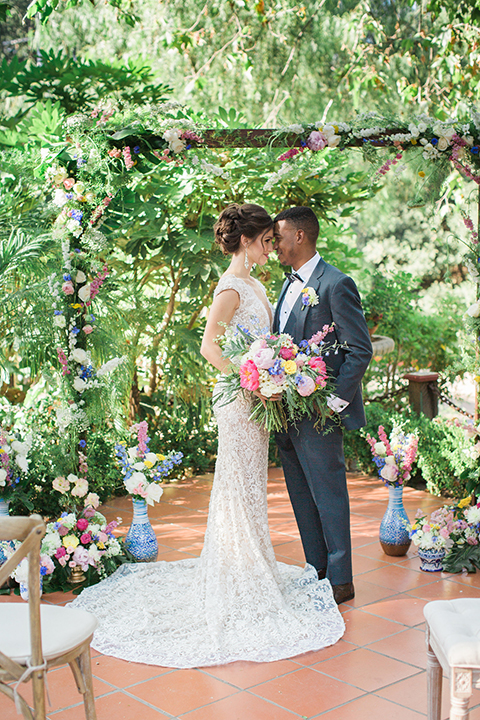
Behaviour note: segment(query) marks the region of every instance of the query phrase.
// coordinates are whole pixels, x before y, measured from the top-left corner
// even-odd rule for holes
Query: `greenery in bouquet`
[[[374,462],[378,469],[379,477],[387,486],[398,487],[402,486],[410,479],[412,467],[416,457],[418,444],[418,437],[416,433],[405,434],[400,426],[394,426],[390,438],[387,437],[384,427],[380,425],[378,429],[379,442],[367,433],[366,438],[371,450]]]
[[[333,392],[334,386],[324,359],[331,352],[337,352],[340,346],[336,343],[326,343],[325,338],[334,328],[327,325],[308,340],[302,340],[297,346],[288,334],[273,335],[267,330],[257,329],[253,330],[237,325],[235,330],[228,328],[220,340],[223,355],[232,361],[231,371],[223,377],[219,386],[221,391],[216,396],[215,402],[227,404],[235,399],[241,389],[252,392],[259,391],[267,401],[255,400],[250,418],[269,431],[279,431],[286,428],[288,421],[295,423],[304,416],[319,418],[316,424],[323,427],[327,418],[331,416],[327,403],[328,396]],[[305,305],[312,303],[309,294],[305,293]]]
[[[32,445],[32,434],[26,434],[22,442],[19,438],[20,436],[16,433],[8,433],[4,428],[0,426],[0,499],[8,503],[14,499],[31,510],[33,506],[29,500],[25,490],[26,486],[27,475],[29,467],[29,455]]]
[[[160,500],[163,490],[160,484],[172,470],[175,466],[182,462],[183,454],[179,452],[171,452],[167,455],[150,452],[148,447],[150,440],[148,436],[148,425],[145,420],[131,427],[131,431],[137,434],[137,445],[127,449],[125,441],[118,442],[115,447],[115,454],[120,465],[121,471],[124,476],[124,484],[128,492],[136,500],[145,500],[147,504],[152,505]]]

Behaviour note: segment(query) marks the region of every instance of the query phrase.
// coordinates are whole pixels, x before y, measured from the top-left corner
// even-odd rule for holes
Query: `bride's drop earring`
[[[244,265],[245,269],[249,270],[249,266],[248,255],[247,248],[245,248],[245,256]]]

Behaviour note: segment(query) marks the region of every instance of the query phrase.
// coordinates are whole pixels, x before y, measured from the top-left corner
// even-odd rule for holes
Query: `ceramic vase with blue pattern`
[[[157,559],[158,549],[158,542],[149,520],[146,501],[142,499],[132,499],[133,507],[133,516],[132,523],[125,538],[124,544],[127,550],[133,555],[137,562],[153,562]]]
[[[389,485],[389,501],[387,509],[381,523],[379,537],[380,543],[385,554],[392,556],[401,556],[406,555],[411,543],[406,526],[409,520],[403,505],[403,486],[395,487]]]
[[[426,549],[418,548],[418,555],[421,561],[420,568],[422,571],[429,572],[441,572],[443,569],[443,560],[445,556],[445,548],[430,548]]]

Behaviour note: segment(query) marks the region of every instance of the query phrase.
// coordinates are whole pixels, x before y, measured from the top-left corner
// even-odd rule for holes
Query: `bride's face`
[[[269,254],[273,252],[273,241],[274,237],[273,233],[273,229],[271,229],[259,234],[253,241],[247,242],[247,246],[248,258],[250,262],[261,266],[265,265],[268,260]]]

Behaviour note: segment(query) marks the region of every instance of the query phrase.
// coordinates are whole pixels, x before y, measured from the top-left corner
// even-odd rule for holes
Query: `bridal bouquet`
[[[150,506],[158,502],[164,491],[159,483],[170,473],[174,466],[182,463],[183,453],[179,452],[172,452],[167,455],[157,454],[149,451],[148,444],[150,439],[147,434],[148,426],[146,420],[132,426],[131,430],[137,433],[137,445],[126,449],[126,443],[122,441],[115,445],[115,454],[121,466],[121,471],[124,476],[124,483],[127,490],[136,500],[145,500]]]
[[[297,346],[288,334],[275,335],[264,331],[254,332],[240,325],[234,330],[227,328],[224,336],[220,339],[223,355],[232,360],[233,368],[221,381],[221,390],[215,401],[227,404],[236,398],[240,389],[260,392],[267,400],[264,404],[259,400],[254,405],[250,418],[270,431],[286,429],[288,420],[295,422],[304,416],[318,416],[318,423],[323,426],[330,412],[327,406],[327,397],[331,394],[333,387],[324,359],[330,352],[338,352],[337,343],[325,344],[325,338],[333,329],[333,325],[325,327],[308,340],[302,340]],[[269,400],[273,395],[276,400]]]
[[[370,446],[374,462],[378,468],[379,476],[387,486],[399,487],[405,484],[410,478],[411,469],[417,453],[418,437],[415,433],[405,434],[398,426],[394,427],[389,440],[382,425],[378,427],[379,441],[367,434],[366,439]]]

